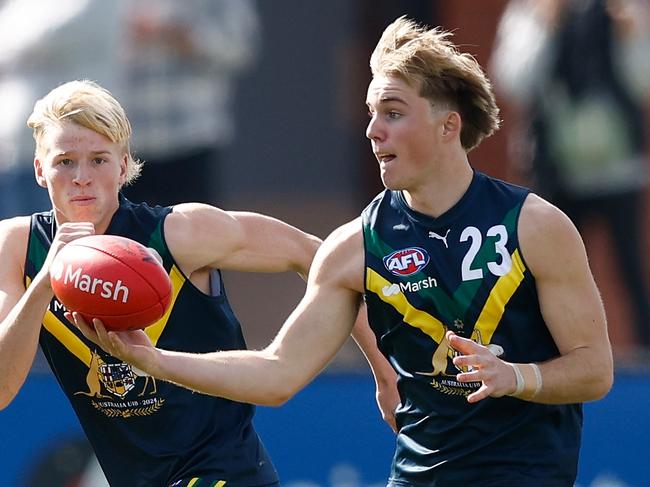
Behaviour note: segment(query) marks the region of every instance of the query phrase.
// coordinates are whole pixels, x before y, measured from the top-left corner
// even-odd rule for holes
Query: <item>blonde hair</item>
[[[110,92],[94,82],[87,80],[76,80],[62,84],[51,91],[43,98],[37,101],[33,111],[26,124],[33,130],[33,135],[36,142],[36,150],[38,151],[44,134],[50,126],[57,126],[64,122],[69,121],[94,131],[106,137],[114,143],[119,144],[127,156],[126,179],[124,184],[130,184],[139,176],[142,166],[141,162],[133,158],[130,149],[130,139],[132,132],[130,123],[123,108]]]
[[[403,16],[396,20],[385,29],[369,60],[373,77],[380,76],[396,76],[412,86],[419,84],[421,96],[435,103],[447,103],[461,114],[462,126],[460,138],[462,146],[468,151],[472,150],[486,137],[490,136],[499,126],[499,112],[490,82],[476,60],[468,53],[460,53],[448,39],[452,34],[439,28],[428,29]]]

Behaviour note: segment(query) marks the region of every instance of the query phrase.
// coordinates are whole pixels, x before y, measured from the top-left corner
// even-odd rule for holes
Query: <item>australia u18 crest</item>
[[[135,387],[135,376],[130,366],[124,363],[115,363],[109,364],[105,363],[99,366],[99,373],[100,379],[108,391],[121,398],[123,398],[127,395],[129,391]]]

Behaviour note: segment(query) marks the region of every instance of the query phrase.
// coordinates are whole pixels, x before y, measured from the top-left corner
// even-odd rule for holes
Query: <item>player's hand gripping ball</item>
[[[70,311],[77,311],[91,325],[93,317],[102,320],[108,330],[119,331],[145,328],[163,317],[171,304],[172,290],[170,279],[154,251],[133,240],[123,237],[111,235],[94,235],[77,239],[65,245],[59,252],[53,261],[50,273],[51,284],[56,298]]]

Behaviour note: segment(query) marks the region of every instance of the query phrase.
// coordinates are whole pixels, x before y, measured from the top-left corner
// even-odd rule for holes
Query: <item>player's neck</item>
[[[465,156],[464,162],[452,166],[442,167],[436,173],[436,175],[424,184],[410,190],[404,190],[403,193],[407,204],[413,209],[421,213],[429,215],[433,217],[439,217],[455,205],[463,196],[469,187],[473,177],[473,171]]]

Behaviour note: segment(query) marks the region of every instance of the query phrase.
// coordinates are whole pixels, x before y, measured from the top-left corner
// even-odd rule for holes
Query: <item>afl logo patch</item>
[[[424,249],[416,247],[412,247],[404,249],[398,250],[383,258],[383,262],[387,270],[397,276],[409,276],[423,269],[429,263],[429,255]]]

